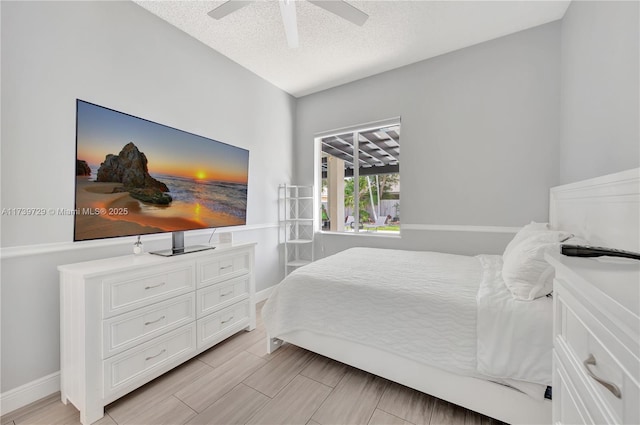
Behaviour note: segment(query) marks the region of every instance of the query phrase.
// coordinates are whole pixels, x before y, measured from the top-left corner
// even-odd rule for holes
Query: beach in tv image
[[[217,141],[83,101],[77,99],[76,144],[75,241],[240,225],[246,224],[246,213],[249,151]]]

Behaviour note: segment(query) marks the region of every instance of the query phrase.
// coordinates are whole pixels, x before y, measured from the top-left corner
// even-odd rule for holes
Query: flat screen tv
[[[247,150],[81,100],[76,100],[76,165],[74,241],[78,241],[169,232],[174,233],[174,254],[188,251],[182,244],[184,231],[242,225],[246,224],[247,194],[249,154]]]

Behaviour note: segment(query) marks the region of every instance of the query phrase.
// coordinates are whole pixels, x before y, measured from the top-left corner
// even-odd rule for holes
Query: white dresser
[[[546,258],[556,268],[556,278],[554,284],[554,366],[553,374],[553,424],[640,424],[640,262],[568,257],[555,253]]]
[[[241,330],[253,330],[255,326],[254,244],[236,244],[205,251],[170,257],[164,257],[148,254],[126,256],[59,266],[61,286],[61,397],[63,402],[71,401],[80,411],[81,422],[85,425],[95,422],[104,415],[104,406],[119,398]]]

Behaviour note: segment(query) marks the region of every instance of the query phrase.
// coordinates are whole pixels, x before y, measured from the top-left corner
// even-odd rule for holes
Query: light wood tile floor
[[[344,425],[351,424],[374,425],[425,425],[429,424],[496,425],[502,424],[492,419],[291,345],[286,345],[270,355],[266,353],[266,333],[259,318],[257,329],[251,332],[242,332],[106,407],[106,414],[97,425],[176,425],[189,424],[232,425],[239,424]],[[1,425],[45,424],[50,425],[79,425],[79,412],[71,405],[62,405],[58,393],[1,417]]]

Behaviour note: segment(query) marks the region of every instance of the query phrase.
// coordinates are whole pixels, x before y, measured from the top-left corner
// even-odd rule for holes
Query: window
[[[400,120],[396,119],[388,121],[339,131],[317,136],[321,189],[321,229],[325,231],[363,233],[375,232],[379,234],[400,234]]]

